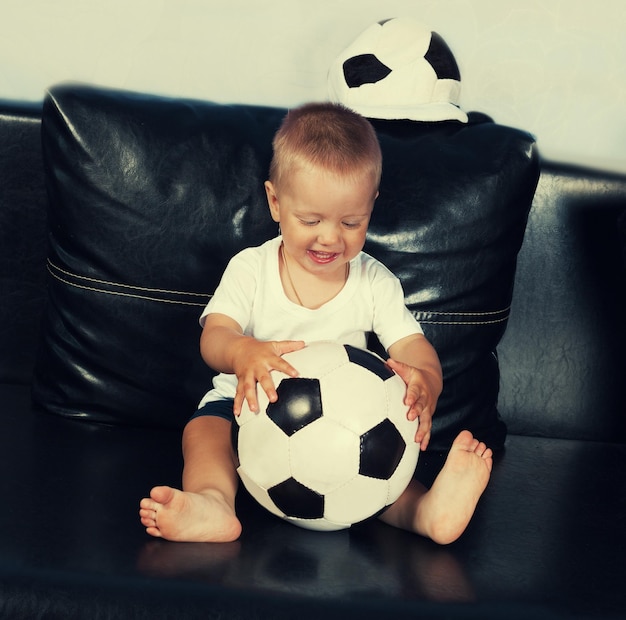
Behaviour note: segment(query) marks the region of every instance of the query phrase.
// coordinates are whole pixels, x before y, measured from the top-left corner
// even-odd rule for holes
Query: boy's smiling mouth
[[[339,253],[335,253],[325,252],[320,251],[308,250],[307,252],[310,258],[315,262],[319,264],[327,264],[333,262],[339,255]]]

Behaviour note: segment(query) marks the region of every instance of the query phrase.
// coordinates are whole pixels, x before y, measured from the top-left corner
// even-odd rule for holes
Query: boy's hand
[[[437,403],[438,394],[434,388],[432,378],[427,372],[390,358],[388,363],[392,370],[402,378],[407,386],[404,402],[409,408],[407,416],[410,421],[419,418],[419,425],[415,438],[415,442],[420,444],[420,449],[425,450],[428,445],[431,433],[432,419]]]
[[[238,381],[234,404],[234,414],[239,416],[245,398],[251,411],[258,412],[257,383],[261,385],[271,403],[275,402],[278,397],[270,372],[276,370],[292,377],[298,376],[298,372],[281,356],[287,353],[302,349],[306,344],[302,341],[271,341],[265,342],[245,337],[238,342],[232,355],[234,373],[237,377]]]

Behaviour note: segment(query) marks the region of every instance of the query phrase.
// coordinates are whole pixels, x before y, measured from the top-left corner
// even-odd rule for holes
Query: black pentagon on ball
[[[289,517],[305,519],[313,519],[322,518],[324,513],[324,499],[322,495],[308,488],[291,477],[283,482],[268,489],[268,494],[274,503],[283,513]]]
[[[266,409],[266,414],[286,435],[290,436],[323,416],[320,384],[318,379],[304,378],[284,378],[277,387],[278,400],[268,405]]]
[[[461,78],[458,66],[452,52],[442,37],[437,32],[432,32],[430,45],[425,55],[425,59],[431,64],[436,74],[438,79],[449,79],[459,81]]]
[[[362,54],[350,58],[344,62],[343,67],[344,78],[349,88],[357,88],[365,84],[373,84],[379,82],[391,73],[391,69],[384,64],[373,54]]]
[[[366,350],[354,347],[350,345],[343,345],[350,361],[370,371],[384,381],[394,376],[394,373],[391,369],[381,358]]]
[[[405,442],[396,427],[389,419],[385,419],[376,426],[363,434],[360,439],[360,446],[361,452],[359,470],[360,475],[383,480],[387,480],[392,476],[401,460],[406,448]]]

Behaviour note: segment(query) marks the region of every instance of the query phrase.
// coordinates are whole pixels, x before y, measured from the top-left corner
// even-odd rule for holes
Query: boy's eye
[[[304,225],[309,226],[313,226],[319,223],[318,222],[317,220],[308,220],[300,219],[300,222]]]
[[[355,229],[360,227],[360,222],[343,222],[343,224],[346,228],[351,229]]]

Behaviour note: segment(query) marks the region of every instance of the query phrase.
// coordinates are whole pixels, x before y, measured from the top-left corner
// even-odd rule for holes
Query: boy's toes
[[[457,436],[453,442],[452,447],[468,451],[472,451],[479,442],[473,436],[471,432],[467,430],[462,430]]]
[[[169,503],[172,499],[174,495],[175,491],[173,488],[166,486],[158,486],[153,488],[150,492],[150,498],[158,504],[165,504]]]
[[[142,511],[155,511],[156,509],[156,502],[150,498],[143,498],[140,502],[140,514],[141,512]]]
[[[147,526],[156,524],[156,506],[154,507],[141,507],[139,511],[139,515],[143,524]]]

